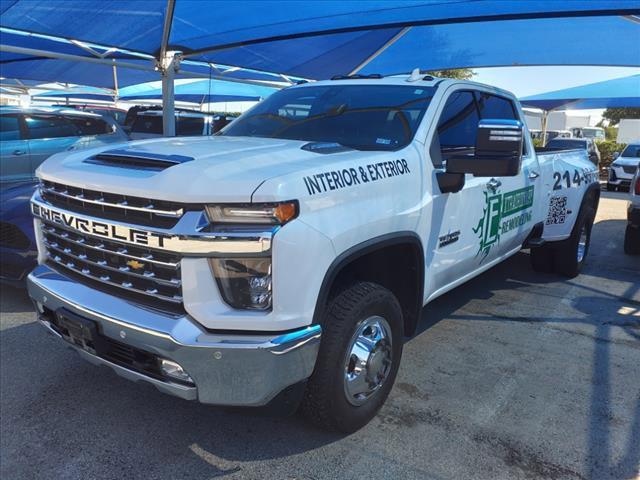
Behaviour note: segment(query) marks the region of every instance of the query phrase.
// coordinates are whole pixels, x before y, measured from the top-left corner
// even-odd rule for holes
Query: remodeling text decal
[[[532,208],[534,197],[534,185],[505,193],[492,193],[484,192],[485,204],[482,217],[473,231],[479,237],[479,246],[478,255],[482,255],[481,262],[487,257],[493,245],[499,243],[501,235],[505,234],[528,223],[532,220]]]

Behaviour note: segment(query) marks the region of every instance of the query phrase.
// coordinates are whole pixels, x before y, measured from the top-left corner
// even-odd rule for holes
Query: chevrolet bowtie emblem
[[[132,259],[132,260],[127,261],[126,264],[128,266],[135,270],[138,270],[144,267],[144,263]]]

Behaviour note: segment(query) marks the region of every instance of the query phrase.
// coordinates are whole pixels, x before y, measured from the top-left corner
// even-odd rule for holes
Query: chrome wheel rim
[[[582,262],[585,256],[587,247],[587,230],[585,225],[581,226],[580,234],[577,249],[577,261],[578,263]]]
[[[358,324],[349,344],[345,357],[344,376],[344,392],[347,399],[352,405],[359,406],[363,404],[377,391],[383,386],[390,372],[392,363],[392,346],[391,329],[388,323],[383,317],[373,316],[365,319]]]

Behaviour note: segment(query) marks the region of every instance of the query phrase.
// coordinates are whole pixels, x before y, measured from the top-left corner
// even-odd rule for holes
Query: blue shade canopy
[[[400,28],[410,25],[429,25],[456,22],[471,22],[495,19],[533,18],[556,16],[636,14],[638,9],[636,2],[625,0],[555,1],[525,0],[517,1],[489,0],[393,0],[379,1],[331,0],[314,2],[295,0],[284,2],[271,0],[234,2],[183,0],[176,0],[169,40],[170,45],[182,47],[186,50],[198,50],[242,45],[269,40],[289,39],[293,37],[388,28]],[[2,25],[12,28],[87,41],[154,54],[159,50],[168,3],[166,0],[32,0],[6,0],[1,3]]]
[[[276,89],[262,86],[228,82],[216,80],[197,80],[187,83],[175,84],[175,101],[198,103],[241,101],[256,101],[267,97],[277,90]],[[124,100],[153,100],[162,98],[161,82],[153,82],[145,84],[127,87],[120,90],[119,97]]]
[[[525,97],[520,100],[524,106],[538,108],[546,110],[587,109],[629,107],[640,107],[640,74],[632,76],[614,79],[556,91]]]
[[[29,58],[24,60],[14,61],[0,64],[1,75],[10,78],[36,80],[41,83],[48,82],[56,82],[76,84],[115,89],[113,67],[109,65],[92,64],[67,60]],[[158,72],[132,69],[116,68],[118,87],[158,80],[159,76]],[[127,63],[139,64],[145,66],[149,66],[149,60],[127,60]]]
[[[95,100],[112,101],[115,95],[115,92],[111,90],[107,90],[99,88],[84,86],[76,86],[60,90],[55,90],[47,91],[33,95],[38,98],[68,98],[90,100]]]
[[[413,28],[363,69],[362,73],[373,72],[388,73],[409,71],[413,68],[427,66],[431,70],[472,67],[514,66],[525,65],[601,65],[640,66],[640,24],[618,16],[609,17],[560,18],[455,24]]]
[[[34,34],[30,34],[5,28],[0,29],[0,43],[13,46],[26,48],[87,57],[95,57],[99,55],[103,58],[115,58],[119,59],[140,58],[143,54],[134,54],[124,51],[101,46],[93,44],[86,44],[84,49],[80,44],[70,42],[63,38],[56,38]],[[0,61],[5,62],[32,57],[28,55],[16,53],[3,52],[0,52]],[[148,55],[143,55],[148,58],[153,58]],[[91,52],[92,49],[95,53]]]
[[[319,79],[352,72],[364,67],[363,72],[392,73],[408,71],[416,67],[429,70],[450,68],[519,65],[640,65],[640,16],[640,2],[632,0],[551,1],[531,0],[512,1],[492,0],[313,1],[249,1],[237,2],[176,0],[169,35],[169,49],[181,50],[188,58],[302,77]],[[92,42],[155,55],[160,51],[165,17],[170,2],[163,0],[57,0],[5,0],[1,5],[1,26]]]

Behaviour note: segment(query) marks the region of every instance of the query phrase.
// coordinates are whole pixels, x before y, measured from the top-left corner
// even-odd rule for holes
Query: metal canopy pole
[[[549,111],[545,110],[543,110],[542,119],[542,133],[541,131],[542,146],[543,148],[546,144],[547,131],[547,127],[548,117]]]
[[[175,104],[174,87],[175,76],[179,63],[177,56],[177,52],[171,52],[167,51],[173,19],[175,4],[175,0],[168,0],[164,20],[159,59],[160,72],[162,76],[162,97],[163,135],[166,137],[174,137],[176,124],[175,113]]]
[[[176,127],[175,112],[174,81],[178,63],[176,52],[167,52],[165,57],[160,61],[160,70],[162,77],[163,133],[164,137],[171,137],[175,136],[175,125]]]

